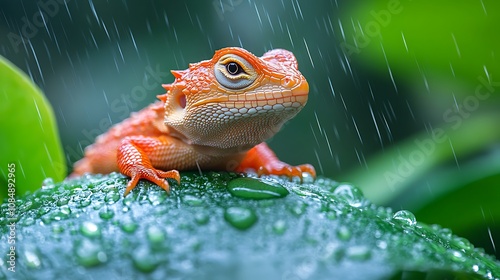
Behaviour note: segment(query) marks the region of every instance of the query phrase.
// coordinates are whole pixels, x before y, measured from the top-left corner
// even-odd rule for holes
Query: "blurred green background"
[[[414,211],[419,221],[440,224],[499,258],[494,242],[500,244],[500,65],[497,58],[500,54],[500,3],[486,0],[461,3],[454,1],[324,1],[286,0],[279,1],[249,0],[175,1],[112,1],[42,0],[1,2],[0,7],[0,54],[24,71],[42,90],[53,107],[68,168],[83,155],[82,150],[109,127],[155,100],[155,96],[164,92],[160,84],[173,82],[169,69],[185,69],[189,63],[211,58],[215,50],[228,46],[241,46],[259,56],[271,48],[283,48],[293,51],[299,62],[299,68],[310,83],[310,98],[306,108],[269,142],[281,159],[293,164],[312,163],[320,175],[357,184],[369,199],[378,204]],[[2,129],[0,140],[19,133]]]

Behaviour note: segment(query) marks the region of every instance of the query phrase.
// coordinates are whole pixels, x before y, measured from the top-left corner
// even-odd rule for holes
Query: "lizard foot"
[[[264,141],[249,150],[236,169],[237,172],[245,172],[246,169],[251,169],[256,170],[258,176],[267,175],[284,175],[291,179],[294,177],[299,177],[302,182],[304,172],[309,173],[314,179],[316,176],[316,172],[313,166],[309,164],[305,164],[296,166],[292,166],[279,160],[271,149],[270,149]]]
[[[130,191],[135,188],[137,184],[140,179],[145,179],[150,181],[156,184],[169,193],[170,191],[170,187],[168,183],[165,179],[168,178],[173,179],[180,183],[180,176],[177,170],[164,171],[152,168],[149,168],[139,165],[128,168],[126,176],[127,175],[131,177],[131,179],[127,185],[126,189],[124,193],[124,197],[127,196]]]
[[[292,166],[280,161],[274,161],[276,162],[271,162],[265,165],[258,168],[257,173],[259,177],[263,175],[283,175],[288,177],[291,179],[294,177],[299,177],[302,181],[303,177],[303,173],[306,172],[310,174],[314,179],[316,176],[316,172],[313,166],[309,164],[304,164],[296,166]]]

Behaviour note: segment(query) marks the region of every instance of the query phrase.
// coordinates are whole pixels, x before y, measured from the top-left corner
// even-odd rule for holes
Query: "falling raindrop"
[[[453,154],[454,156],[455,162],[459,170],[460,170],[460,166],[458,160],[453,146],[451,140],[451,138],[447,138],[449,139],[449,143]]]
[[[391,80],[393,85],[396,92],[397,93],[398,93],[398,89],[395,82],[393,74],[386,55],[385,50],[382,43],[381,44],[382,53],[383,53],[386,64],[388,71]]]
[[[312,66],[314,70],[315,66],[310,53],[309,48],[306,41],[305,36],[303,39],[306,50]]]
[[[494,252],[496,252],[496,248],[495,244],[491,231],[490,227],[487,228],[489,237],[493,248]]]
[[[461,53],[458,45],[454,34],[452,33],[451,32],[451,36],[453,40],[456,50],[457,54],[459,58],[461,57]]]
[[[406,52],[408,52],[408,48],[406,40],[403,32],[401,32],[402,39],[406,50]]]
[[[369,108],[373,123],[374,123],[377,133],[379,141],[382,147],[384,146],[384,144],[381,135],[376,118],[375,118],[371,104],[369,104]]]

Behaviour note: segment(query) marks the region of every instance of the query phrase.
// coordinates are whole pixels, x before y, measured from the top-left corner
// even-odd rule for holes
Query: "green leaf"
[[[0,129],[1,133],[0,146],[0,200],[7,196],[9,172],[8,165],[12,163],[15,164],[14,172],[15,181],[9,181],[14,184],[17,195],[38,189],[45,178],[50,177],[57,181],[62,180],[66,174],[66,166],[52,109],[42,93],[21,70],[0,56]]]
[[[348,178],[362,188],[368,198],[375,203],[412,209],[423,221],[441,224],[471,238],[476,230],[482,230],[482,244],[491,247],[495,240],[487,233],[494,224],[490,221],[500,219],[497,203],[500,192],[498,187],[499,171],[498,157],[476,159],[485,153],[491,153],[500,142],[498,119],[500,65],[496,53],[500,52],[500,37],[495,36],[500,20],[500,2],[490,1],[471,2],[446,0],[437,2],[429,0],[415,1],[388,0],[384,1],[362,1],[350,5],[340,14],[344,35],[340,40],[340,45],[349,59],[379,72],[391,74],[401,95],[411,95],[419,101],[412,103],[417,114],[425,118],[423,122],[427,127],[444,131],[443,141],[436,141],[429,132],[421,132],[384,150],[367,161],[367,167],[344,175],[342,179]]]
[[[10,216],[9,205],[5,204],[0,207],[0,253],[6,262],[0,268],[0,278],[12,276],[8,270],[10,223],[15,220],[15,238],[23,241],[16,243],[16,278],[52,279],[67,276],[68,271],[74,271],[74,278],[115,278],[122,274],[134,279],[150,278],[157,279],[177,278],[182,279],[336,279],[481,279],[500,277],[500,264],[465,240],[438,226],[430,226],[417,221],[410,211],[392,212],[390,208],[377,207],[365,199],[356,187],[319,177],[314,183],[297,183],[275,177],[265,177],[252,183],[246,178],[244,183],[235,173],[208,173],[204,175],[186,172],[182,174],[180,186],[173,182],[170,195],[154,184],[143,181],[126,197],[122,197],[128,179],[117,173],[106,175],[88,175],[54,184],[48,184],[41,189],[20,199],[14,207],[14,217]],[[234,180],[239,184],[251,184],[251,192],[281,186],[287,189],[289,195],[264,199],[258,195],[255,199],[233,194]]]
[[[496,115],[484,115],[465,120],[457,129],[452,126],[435,127],[431,133],[421,133],[375,156],[367,161],[368,169],[359,169],[340,177],[344,180],[352,177],[352,182],[359,186],[370,200],[377,204],[386,204],[393,200],[413,186],[415,182],[428,176],[429,172],[448,162],[454,162],[455,155],[468,156],[483,151],[487,147],[500,141],[500,132]],[[484,192],[483,195],[490,195]]]
[[[478,77],[490,78],[496,85],[500,75],[500,65],[497,54],[500,44],[500,37],[496,35],[500,22],[500,6],[498,1],[456,1],[448,0],[436,2],[431,0],[409,1],[390,0],[388,1],[363,1],[357,2],[341,13],[341,20],[345,37],[340,44],[346,54],[352,58],[358,59],[368,66],[373,66],[379,71],[386,71],[389,65],[395,76],[405,78],[415,84],[420,84],[423,89],[424,83],[439,94],[453,84],[458,87],[454,93],[470,94],[478,83]],[[464,84],[472,87],[462,91]],[[498,91],[494,93],[498,96]]]
[[[421,220],[432,223],[437,223],[445,227],[452,228],[454,232],[467,237],[476,242],[482,242],[482,246],[494,247],[494,236],[498,236],[499,226],[496,222],[500,217],[500,209],[498,205],[500,194],[499,184],[500,180],[500,163],[498,159],[500,155],[500,151],[495,150],[460,165],[459,171],[455,168],[450,168],[429,174],[424,188],[414,187],[397,201],[414,209],[415,213]],[[412,196],[421,196],[418,201],[411,200]],[[488,237],[488,230],[490,235],[493,233],[493,237]],[[423,189],[430,188],[432,192]]]

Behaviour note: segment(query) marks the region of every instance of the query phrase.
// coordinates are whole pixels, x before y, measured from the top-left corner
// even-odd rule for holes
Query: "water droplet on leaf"
[[[160,191],[156,190],[154,191],[150,191],[148,194],[148,199],[153,206],[156,206],[163,202],[167,197],[167,193],[164,191]]]
[[[208,223],[210,217],[207,213],[203,212],[199,212],[194,215],[195,222],[199,225],[204,225]]]
[[[95,266],[99,264],[103,263],[107,261],[107,256],[105,252],[104,252],[100,243],[86,239],[84,239],[78,242],[77,242],[74,248],[75,250],[75,255],[77,260],[82,266],[89,267]]]
[[[29,268],[40,268],[41,266],[41,260],[39,255],[36,251],[36,250],[31,249],[27,249],[23,252],[23,256],[26,266]]]
[[[99,215],[101,219],[108,220],[113,218],[115,214],[113,210],[108,207],[104,207],[99,211]]]
[[[60,207],[59,210],[64,217],[65,218],[69,217],[70,213],[71,215],[71,210],[68,205],[64,205]]]
[[[455,262],[464,262],[466,260],[462,253],[460,251],[454,250],[449,250],[450,258],[452,260]]]
[[[42,189],[52,189],[54,186],[54,182],[53,178],[49,177],[47,178],[45,178],[42,183]]]
[[[39,218],[44,215],[50,211],[50,208],[46,206],[43,206],[39,208],[37,212],[38,215],[37,215]]]
[[[140,246],[140,247],[134,250],[132,256],[133,263],[136,268],[141,271],[147,273],[154,271],[158,265],[158,261],[154,254],[152,254],[151,250],[146,246]]]
[[[111,192],[107,193],[104,200],[109,204],[113,204],[120,199],[121,196],[120,195],[117,191],[109,191]]]
[[[455,237],[454,239],[453,237],[452,243],[456,246],[463,250],[470,250],[474,248],[474,247],[467,239],[460,237]]]
[[[306,197],[316,196],[316,194],[308,190],[307,188],[299,186],[294,186],[292,189],[293,192],[301,196]]]
[[[138,224],[133,221],[129,220],[128,220],[120,223],[120,227],[124,232],[129,233],[133,233],[138,228]]]
[[[371,252],[369,247],[360,245],[361,246],[354,246],[347,248],[345,253],[348,258],[352,260],[363,261],[368,260],[371,256]]]
[[[165,238],[165,234],[162,230],[162,229],[154,225],[147,228],[146,234],[149,241],[154,244],[159,244],[164,242]]]
[[[31,217],[27,217],[27,218],[23,220],[22,225],[27,226],[29,226],[35,223],[35,219]]]
[[[135,192],[131,192],[124,198],[123,198],[122,202],[124,206],[129,207],[132,205],[137,198],[137,193]]]
[[[229,182],[227,187],[229,192],[234,196],[242,198],[259,199],[281,198],[287,196],[290,192],[280,184],[273,182],[266,181],[262,179],[250,178],[237,178]]]
[[[182,199],[182,201],[186,204],[190,206],[199,206],[203,205],[203,200],[196,196],[192,195],[185,195]]]
[[[285,232],[287,228],[286,223],[284,220],[278,220],[274,222],[272,228],[274,233],[281,235]]]
[[[337,196],[342,199],[346,202],[353,207],[358,207],[356,208],[362,207],[365,203],[365,199],[361,191],[361,190],[354,186],[348,184],[342,183],[334,189],[333,194],[335,196]]]
[[[89,204],[90,206],[91,200],[90,198],[84,198],[86,199],[81,199],[79,202],[78,206],[81,208],[87,207]]]
[[[225,220],[234,227],[241,230],[245,230],[249,228],[257,221],[257,217],[253,210],[247,208],[241,207],[230,207],[225,210],[224,215]]]
[[[333,220],[337,219],[337,214],[334,212],[331,211],[327,213],[326,216],[329,220]]]
[[[52,222],[53,216],[50,214],[48,214],[41,217],[42,222],[46,225],[50,224]]]
[[[52,227],[52,231],[54,234],[58,234],[64,232],[64,228],[61,224],[57,223],[58,224],[54,224]]]
[[[403,225],[412,226],[416,225],[416,219],[413,213],[407,210],[400,210],[393,215],[392,219]]]
[[[346,227],[344,226],[340,226],[337,231],[337,237],[341,240],[346,241],[350,239],[352,235],[351,231]]]
[[[101,234],[101,230],[99,226],[92,222],[86,221],[80,225],[80,231],[84,236],[91,237],[99,237]]]
[[[291,207],[290,208],[290,212],[295,215],[298,216],[299,216],[303,215],[306,210],[307,206],[307,204],[303,202],[300,201],[296,203]]]
[[[69,201],[69,197],[59,197],[59,199],[57,201],[57,205],[60,206],[67,205]]]

